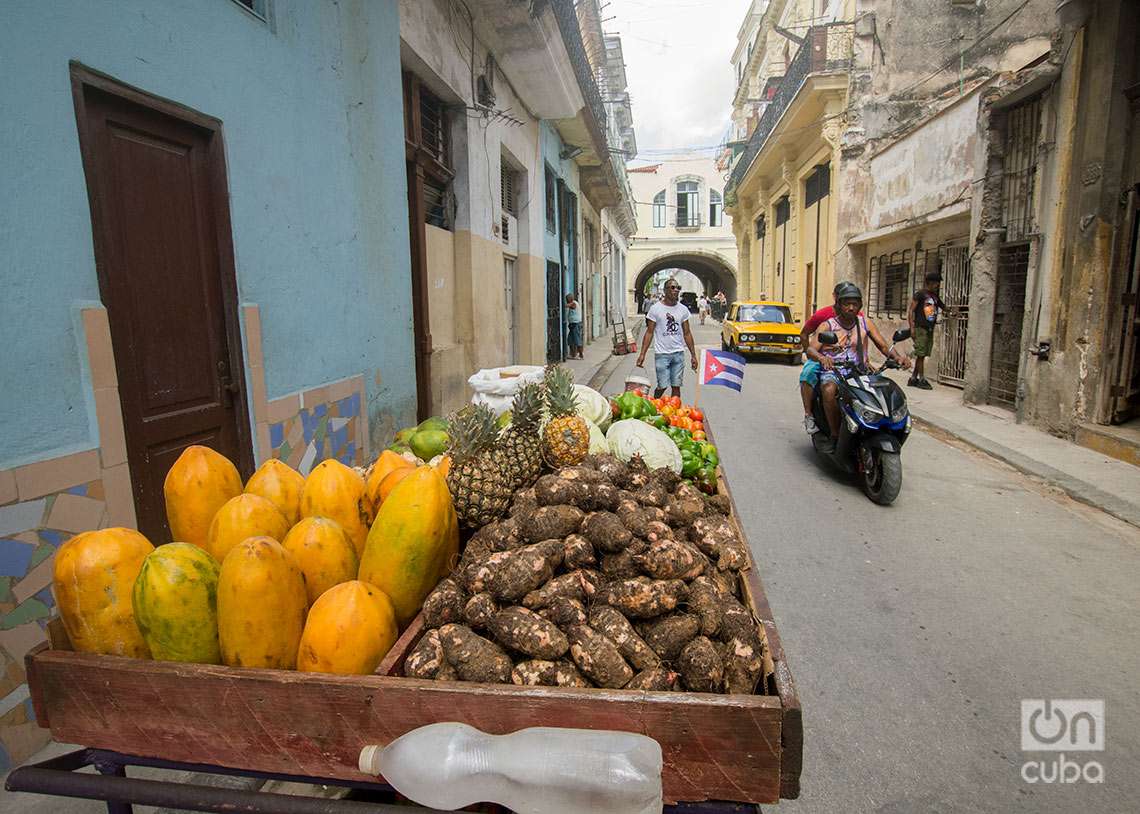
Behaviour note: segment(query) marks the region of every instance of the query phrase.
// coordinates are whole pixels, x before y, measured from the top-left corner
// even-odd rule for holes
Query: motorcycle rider
[[[824,346],[819,343],[819,331],[814,335],[807,351],[808,357],[819,363],[821,368],[818,385],[830,431],[830,437],[819,444],[822,452],[833,452],[839,435],[841,415],[837,398],[840,376],[835,367],[858,369],[861,373],[867,369],[870,339],[884,355],[889,356],[904,369],[909,369],[911,365],[909,358],[892,349],[883,338],[873,323],[860,313],[863,299],[860,288],[850,281],[836,285],[836,315],[820,325],[820,331],[833,331],[838,339],[837,344]]]

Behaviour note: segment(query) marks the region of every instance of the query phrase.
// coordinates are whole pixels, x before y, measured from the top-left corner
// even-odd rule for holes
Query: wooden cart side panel
[[[772,664],[772,673],[767,677],[772,685],[768,690],[779,697],[784,713],[782,733],[781,798],[794,799],[799,796],[803,746],[802,711],[792,674],[787,662],[771,608],[755,565],[751,544],[740,520],[740,513],[722,468],[718,466],[718,489],[729,498],[732,520],[748,549],[751,566],[743,575],[748,602],[762,625]],[[712,429],[706,416],[706,432],[710,442],[715,443]]]
[[[640,732],[660,742],[665,757],[664,794],[669,802],[721,799],[760,803],[776,802],[780,793],[782,709],[775,697],[538,688],[425,681],[377,676],[339,676],[137,660],[47,650],[32,656],[36,687],[56,739],[130,754],[264,771],[365,781],[357,768],[358,751],[366,744],[386,744],[410,730],[438,720],[461,720],[489,733],[502,734],[537,725]]]

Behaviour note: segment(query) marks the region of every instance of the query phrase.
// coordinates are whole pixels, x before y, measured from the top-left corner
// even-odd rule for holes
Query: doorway
[[[809,292],[808,296],[810,296],[810,292],[814,291],[814,264],[811,262],[806,262],[805,292]],[[814,305],[805,295],[803,319],[806,323],[814,312]]]
[[[505,304],[508,320],[507,361],[508,365],[514,365],[519,362],[518,323],[518,310],[516,298],[516,275],[517,261],[515,257],[504,255],[504,286]]]
[[[71,74],[80,144],[89,197],[96,265],[101,299],[107,308],[138,527],[155,545],[170,540],[163,493],[164,476],[183,450],[192,443],[211,447],[231,459],[245,477],[252,473],[253,461],[237,309],[237,296],[221,121],[131,88],[73,63]]]
[[[546,277],[547,344],[546,361],[550,363],[559,363],[563,361],[562,316],[562,281],[561,266],[558,262],[548,261]]]
[[[1013,409],[1016,405],[1020,365],[1024,308],[1030,246],[1028,242],[1019,243],[1000,247],[995,298],[988,395],[988,402]]]
[[[964,387],[969,309],[969,295],[971,284],[971,270],[967,240],[943,245],[938,251],[943,279],[940,294],[946,305],[953,309],[953,313],[943,313],[940,324],[938,378],[941,383],[957,387]]]

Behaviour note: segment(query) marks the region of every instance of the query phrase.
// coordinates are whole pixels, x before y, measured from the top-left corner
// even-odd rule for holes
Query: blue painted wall
[[[267,386],[269,399],[363,372],[368,384],[370,423],[376,433],[415,416],[415,395],[397,0],[352,0],[342,3],[274,1],[272,26],[255,18],[231,0],[198,0],[188,3],[142,0],[75,0],[68,2],[5,4],[0,32],[0,110],[0,172],[5,180],[0,206],[0,335],[5,349],[0,358],[0,469],[97,445],[83,343],[72,315],[77,302],[99,300],[85,181],[79,151],[68,64],[72,59],[117,79],[223,120],[238,286],[241,301],[261,306]]]

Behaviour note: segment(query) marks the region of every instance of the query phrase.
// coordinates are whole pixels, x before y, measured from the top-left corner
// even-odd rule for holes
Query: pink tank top
[[[860,314],[850,329],[844,328],[839,322],[837,318],[828,319],[826,324],[828,329],[832,331],[837,335],[838,341],[836,345],[822,346],[820,352],[837,362],[850,366],[861,367],[868,357],[868,336],[865,318]]]

